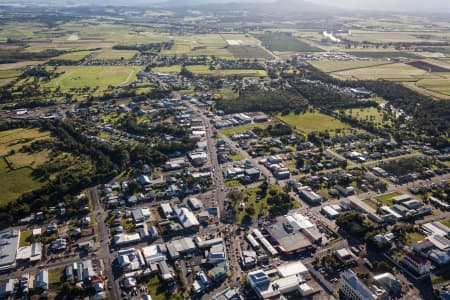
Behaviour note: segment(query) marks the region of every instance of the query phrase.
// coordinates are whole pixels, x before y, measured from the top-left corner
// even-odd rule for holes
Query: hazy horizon
[[[450,12],[450,1],[446,0],[428,0],[425,6],[422,0],[288,0],[294,2],[298,1],[300,6],[302,2],[308,2],[327,6],[358,10],[368,10],[400,12],[427,12],[446,13]],[[59,4],[63,4],[100,5],[143,5],[147,4],[151,5],[169,3],[179,5],[217,3],[262,3],[275,2],[284,0],[185,0],[181,1],[173,0],[104,0],[100,2],[95,0],[20,0],[0,0],[0,4],[29,3],[42,4],[46,3]]]

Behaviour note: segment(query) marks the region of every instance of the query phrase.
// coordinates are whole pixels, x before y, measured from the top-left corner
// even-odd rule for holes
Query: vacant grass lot
[[[66,66],[59,68],[59,72],[65,72],[58,77],[53,79],[48,83],[44,85],[51,88],[61,87],[61,91],[67,91],[73,88],[83,88],[87,87],[92,88],[99,87],[100,92],[106,90],[109,85],[116,86],[132,83],[136,78],[136,74],[142,67],[128,66]]]
[[[382,195],[376,197],[376,200],[380,201],[382,204],[383,205],[390,206],[394,205],[393,204],[392,198],[400,195],[400,193],[396,192],[391,193]]]
[[[256,128],[260,128],[265,129],[271,123],[251,123],[253,124],[249,124],[238,126],[223,129],[219,130],[224,134],[228,136],[230,136],[236,134],[240,134],[253,129]]]
[[[20,234],[19,247],[22,247],[31,245],[31,243],[27,240],[32,236],[33,232],[32,230],[28,230],[26,231],[21,231]]]
[[[336,119],[316,111],[312,113],[309,112],[302,114],[297,115],[293,113],[286,115],[277,114],[277,118],[291,126],[296,130],[307,134],[314,131],[319,132],[329,131],[333,131],[337,129],[347,129],[351,128],[350,125],[344,123]]]

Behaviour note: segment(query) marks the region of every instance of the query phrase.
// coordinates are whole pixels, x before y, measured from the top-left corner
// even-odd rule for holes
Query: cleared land
[[[405,42],[441,42],[445,41],[448,36],[447,34],[440,34],[427,32],[401,31],[373,31],[355,30],[351,30],[351,33],[339,33],[336,35],[340,38],[346,39],[352,41],[362,42],[366,41],[374,43]]]
[[[286,115],[277,114],[277,118],[291,126],[296,130],[307,134],[308,133],[316,131],[317,132],[332,131],[342,129],[347,129],[351,128],[350,125],[344,123],[336,119],[316,111],[312,113],[309,112],[302,114],[297,115],[293,113]]]
[[[127,84],[129,84],[136,79],[136,73],[142,68],[131,66],[80,66],[74,67],[69,66],[65,67],[60,67],[58,70],[63,73],[58,77],[53,79],[48,83],[45,86],[52,88],[56,88],[59,86],[63,91],[67,91],[73,88],[83,88],[87,87],[92,88],[99,87],[99,90],[106,90],[109,85],[116,86]]]
[[[163,50],[161,53],[164,55],[179,55],[198,56],[203,55],[210,56],[214,55],[218,57],[229,58],[233,57],[231,53],[227,49],[228,44],[220,34],[196,34],[198,35],[186,36],[175,36],[170,38],[174,41],[174,45],[171,49]]]

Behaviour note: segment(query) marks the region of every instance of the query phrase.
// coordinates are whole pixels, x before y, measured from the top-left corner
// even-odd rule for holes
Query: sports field
[[[342,122],[341,121],[316,111],[312,113],[309,112],[302,114],[297,115],[293,113],[286,115],[277,114],[277,118],[291,126],[296,130],[307,134],[311,132],[319,132],[330,131],[330,133],[337,129],[350,129],[351,126]]]
[[[132,83],[136,79],[136,75],[142,67],[130,66],[65,66],[58,69],[62,74],[58,77],[43,85],[52,88],[60,87],[62,91],[67,91],[74,88],[82,88],[87,87],[92,88],[99,87],[100,91],[106,90],[109,85],[118,86]]]

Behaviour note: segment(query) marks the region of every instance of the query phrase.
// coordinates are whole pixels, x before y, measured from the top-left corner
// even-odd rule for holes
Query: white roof
[[[308,270],[305,266],[301,261],[296,261],[298,262],[293,262],[281,265],[277,267],[278,274],[282,277],[287,277],[293,275],[299,274],[303,274],[308,272]]]
[[[195,216],[188,208],[183,207],[179,209],[176,209],[177,216],[180,223],[184,228],[189,228],[194,226],[198,226],[200,225],[196,217]]]

